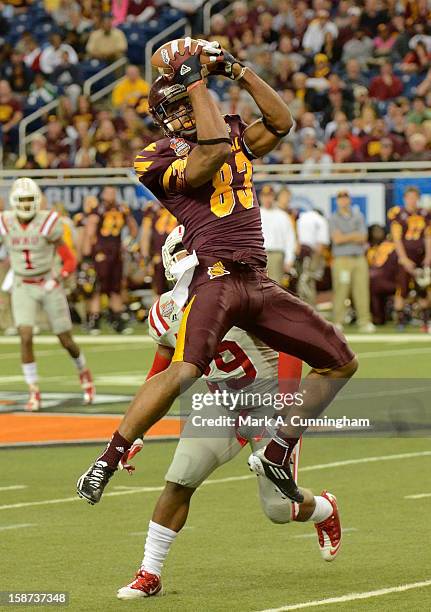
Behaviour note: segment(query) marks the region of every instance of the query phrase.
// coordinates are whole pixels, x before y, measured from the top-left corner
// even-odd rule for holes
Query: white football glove
[[[52,278],[47,280],[43,283],[43,290],[47,293],[48,293],[52,292],[55,288],[59,286],[59,282],[56,279]]]
[[[179,225],[168,235],[162,248],[162,259],[165,272],[165,276],[168,281],[172,282],[176,280],[171,272],[171,268],[178,260],[178,254],[188,254],[185,248],[177,250],[178,245],[181,245],[185,234],[185,229],[183,225]]]

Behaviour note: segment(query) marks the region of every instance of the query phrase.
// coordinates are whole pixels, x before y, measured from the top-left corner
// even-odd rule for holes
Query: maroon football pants
[[[296,357],[318,370],[334,369],[346,365],[354,358],[354,354],[348,346],[344,338],[333,325],[322,318],[309,306],[279,286],[276,282],[269,279],[263,269],[244,264],[218,260],[214,257],[199,256],[200,263],[195,272],[189,291],[189,302],[185,310],[178,335],[176,349],[173,361],[182,361],[194,364],[203,372],[216,353],[216,347],[230,329],[235,326],[253,334],[273,349]]]

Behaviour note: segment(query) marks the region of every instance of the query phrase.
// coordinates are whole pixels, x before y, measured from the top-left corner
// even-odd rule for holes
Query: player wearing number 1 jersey
[[[289,416],[302,418],[315,417],[327,407],[343,384],[356,371],[356,361],[343,336],[305,304],[284,290],[267,276],[258,202],[253,185],[251,160],[269,153],[292,128],[292,119],[288,108],[278,94],[251,70],[243,65],[221,48],[213,64],[218,74],[234,79],[253,97],[263,116],[248,126],[237,116],[222,116],[207,88],[199,58],[202,47],[192,54],[189,43],[182,54],[173,40],[172,59],[167,58],[172,75],[159,77],[153,84],[149,96],[149,106],[155,120],[163,129],[165,138],[147,146],[136,158],[135,169],[141,182],[149,188],[186,229],[185,246],[191,254],[194,250],[199,261],[188,289],[188,302],[179,331],[175,353],[169,367],[146,382],[138,393],[105,451],[78,481],[78,494],[92,503],[98,502],[121,457],[120,449],[130,448],[135,438],[163,416],[183,388],[202,375],[211,361],[221,340],[234,325],[247,331],[278,352],[288,352],[309,364],[312,368],[301,387],[305,398],[303,406],[295,408]],[[257,450],[250,464],[253,469],[267,475],[285,496],[299,502],[303,500],[290,471],[290,456],[305,428],[285,424],[264,449]]]
[[[92,403],[95,393],[93,381],[83,355],[71,335],[72,326],[66,297],[60,282],[76,269],[76,260],[72,252],[62,241],[63,229],[59,215],[54,211],[39,211],[42,194],[36,183],[30,178],[21,178],[16,180],[12,186],[9,199],[12,210],[0,213],[0,241],[4,242],[9,254],[10,262],[14,276],[12,292],[12,307],[15,324],[19,331],[21,342],[22,366],[24,377],[29,387],[30,396],[26,408],[32,411],[38,410],[41,406],[37,369],[33,349],[33,333],[38,305],[46,311],[52,331],[58,336],[60,342],[75,362],[84,394],[84,403]],[[54,260],[57,251],[64,263],[58,279],[54,272]]]

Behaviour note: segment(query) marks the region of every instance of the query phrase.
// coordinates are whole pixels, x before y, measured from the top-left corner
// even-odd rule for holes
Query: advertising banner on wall
[[[87,186],[77,185],[63,185],[59,184],[55,186],[41,187],[47,199],[48,208],[57,203],[62,203],[71,215],[81,210],[84,198],[90,195],[99,196],[104,186],[102,185]],[[131,210],[136,211],[144,209],[148,200],[154,200],[154,197],[149,190],[142,186],[128,183],[130,184],[116,185],[119,195],[119,200],[127,204]]]
[[[97,184],[96,178],[93,185],[82,185],[70,183],[63,185],[60,179],[56,185],[44,186],[42,181],[38,181],[47,200],[47,205],[49,209],[54,205],[61,204],[65,207],[69,214],[73,215],[82,209],[84,199],[89,195],[99,196],[105,185]],[[144,210],[148,202],[155,199],[152,193],[142,185],[138,184],[124,182],[124,184],[114,185],[118,190],[119,200],[127,204],[132,211],[139,211]],[[7,205],[9,194],[9,187],[0,186],[0,196]]]
[[[364,215],[368,225],[375,224],[385,225],[386,221],[385,190],[385,185],[382,183],[358,183],[352,184],[340,183],[326,184],[289,184],[289,188],[292,194],[292,207],[304,210],[314,207],[321,210],[326,217],[336,210],[336,194],[340,191],[348,191],[351,197],[353,206],[358,207]]]

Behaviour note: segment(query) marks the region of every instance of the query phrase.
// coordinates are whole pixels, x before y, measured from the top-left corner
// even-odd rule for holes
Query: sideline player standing
[[[420,191],[416,186],[410,186],[404,192],[404,207],[397,206],[390,209],[388,213],[391,233],[398,257],[399,268],[397,276],[397,286],[395,296],[395,307],[399,329],[405,329],[405,315],[404,311],[405,301],[409,293],[411,285],[416,286],[419,294],[419,303],[422,311],[423,327],[424,332],[429,332],[429,316],[430,304],[427,292],[417,287],[415,276],[417,269],[431,267],[431,211],[419,207]]]
[[[9,200],[12,210],[0,213],[0,241],[3,241],[9,253],[11,267],[14,274],[12,293],[12,307],[15,324],[19,331],[21,342],[22,369],[30,394],[26,409],[32,411],[40,410],[41,399],[37,369],[33,348],[33,332],[38,304],[41,304],[47,315],[52,330],[72,358],[77,368],[81,385],[84,392],[84,404],[93,403],[95,389],[90,371],[86,366],[85,358],[71,335],[72,327],[67,299],[60,282],[76,269],[76,260],[72,252],[62,241],[63,228],[57,212],[40,210],[42,194],[37,184],[31,178],[20,178],[13,183],[10,193]],[[53,272],[56,252],[64,263],[58,279]]]
[[[123,276],[122,241],[122,229],[127,226],[132,238],[136,239],[138,232],[138,227],[128,207],[117,202],[117,191],[115,187],[107,186],[102,191],[100,205],[89,214],[86,221],[83,245],[83,254],[91,257],[94,263],[97,278],[96,289],[89,302],[90,312],[88,327],[91,334],[100,334],[100,297],[102,293],[108,294],[111,312],[112,326],[117,333],[127,334],[133,332],[126,322],[122,317],[124,305],[121,293]]]
[[[253,71],[222,50],[216,65],[218,72],[237,81],[252,97],[262,113],[262,117],[247,127],[237,115],[222,116],[204,81],[199,57],[201,49],[193,56],[186,49],[181,55],[176,40],[171,44],[174,58],[168,62],[173,70],[172,77],[161,76],[152,84],[148,104],[156,121],[163,129],[166,137],[147,146],[136,158],[135,169],[141,181],[186,229],[185,246],[190,254],[195,250],[199,261],[189,287],[189,301],[185,310],[172,363],[166,370],[151,378],[140,389],[104,452],[78,481],[77,493],[91,503],[98,502],[125,449],[129,449],[133,441],[166,413],[181,390],[201,376],[211,361],[220,341],[234,325],[251,333],[277,352],[288,352],[309,364],[312,369],[302,383],[304,405],[290,409],[289,417],[312,418],[320,414],[357,369],[357,361],[342,335],[308,306],[284,290],[267,276],[259,208],[252,180],[252,159],[268,154],[290,130],[293,124],[289,109],[279,95]],[[290,455],[306,427],[295,427],[287,422],[265,448],[254,453],[250,461],[251,468],[268,476],[285,496],[299,502],[303,500],[290,471]]]

